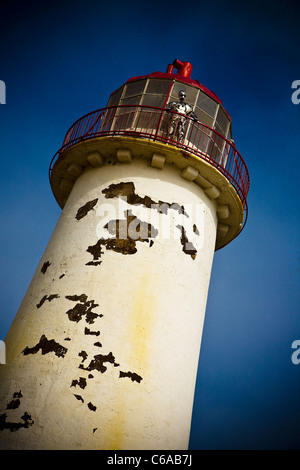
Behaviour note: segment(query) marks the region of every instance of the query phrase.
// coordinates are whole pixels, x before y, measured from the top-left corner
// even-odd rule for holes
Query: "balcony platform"
[[[169,165],[177,168],[183,178],[200,187],[210,199],[215,201],[218,218],[218,225],[216,250],[226,245],[238,235],[243,227],[245,210],[236,189],[221,172],[210,163],[194,154],[174,145],[155,141],[145,138],[132,137],[118,133],[118,135],[89,138],[68,147],[59,154],[51,169],[50,180],[53,193],[59,205],[62,209],[78,176],[83,172],[94,167],[101,167],[105,165],[116,165],[133,164],[136,159],[143,159],[156,171],[160,172]]]

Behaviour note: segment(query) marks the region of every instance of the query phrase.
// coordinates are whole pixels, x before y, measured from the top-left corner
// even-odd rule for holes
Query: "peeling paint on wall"
[[[193,258],[191,259],[195,259],[197,254],[197,251],[193,244],[189,241],[186,235],[186,232],[183,226],[177,225],[177,227],[180,231],[181,232],[181,236],[180,240],[182,247],[182,251],[186,254],[190,255]]]
[[[74,396],[77,400],[82,401],[83,404],[84,402],[84,400],[81,395],[74,394]]]
[[[77,356],[82,357],[82,361],[81,361],[82,363],[87,359],[88,355],[86,352],[87,351],[83,351],[83,350],[77,354],[79,355]]]
[[[99,306],[99,304],[97,304],[92,300],[87,300],[87,296],[84,294],[79,295],[81,296],[76,295],[70,296],[65,296],[66,299],[73,301],[78,301],[81,303],[77,303],[74,308],[71,309],[66,312],[70,321],[79,322],[85,315],[85,321],[89,324],[93,324],[96,318],[104,316],[101,314],[97,314],[91,310]]]
[[[19,430],[21,428],[28,428],[34,424],[34,422],[31,417],[31,415],[26,412],[21,416],[21,419],[23,421],[18,423],[14,422],[8,422],[6,413],[0,415],[0,431],[5,430],[3,429],[8,429],[12,432]]]
[[[13,395],[13,400],[7,404],[6,409],[15,409],[19,407],[21,402],[20,403],[20,398],[24,397],[23,396],[21,392],[21,391],[19,392],[15,392]]]
[[[119,373],[119,377],[121,378],[125,377],[129,377],[133,382],[135,381],[139,383],[141,382],[142,378],[142,377],[135,373],[129,372],[131,371],[126,372],[120,371]]]
[[[200,233],[196,225],[197,224],[193,224],[193,231],[196,235],[200,235]]]
[[[97,203],[98,202],[98,198],[95,199],[91,201],[89,201],[83,206],[79,208],[75,217],[78,220],[80,220],[87,215],[88,212],[92,210]]]
[[[149,241],[149,238],[155,238],[158,234],[158,230],[156,229],[150,224],[139,219],[133,214],[131,210],[124,211],[124,219],[119,219],[110,221],[104,226],[110,234],[115,236],[117,240],[123,239],[135,241]]]
[[[102,373],[104,373],[107,369],[107,367],[103,364],[107,362],[113,364],[116,368],[120,365],[115,362],[115,358],[112,353],[111,351],[110,353],[106,355],[98,354],[100,355],[95,355],[93,359],[87,367],[84,367],[81,363],[79,367],[80,368],[89,371],[96,370]]]
[[[76,387],[77,385],[81,388],[84,389],[87,385],[86,379],[84,377],[80,377],[79,380],[75,379],[74,381],[73,379],[70,387]]]
[[[64,357],[67,351],[67,348],[66,348],[55,341],[54,339],[48,340],[45,335],[42,335],[39,342],[33,347],[29,348],[27,345],[26,348],[21,352],[25,355],[32,354],[36,354],[40,349],[43,355],[47,354],[51,352],[54,352],[57,357]]]
[[[48,268],[51,264],[49,261],[45,261],[47,262],[44,262],[42,267],[41,270],[42,273],[45,274]]]
[[[177,210],[179,214],[183,214],[188,216],[185,211],[183,206],[181,206],[177,203],[171,203],[159,200],[160,201],[155,201],[148,196],[139,196],[135,191],[135,186],[133,182],[121,182],[116,184],[112,184],[108,187],[102,191],[106,198],[126,197],[127,203],[134,205],[142,205],[147,208],[157,210],[159,213],[166,214],[170,208]]]
[[[132,214],[130,210],[124,212],[124,219],[117,219],[109,222],[104,228],[107,228],[110,234],[115,236],[113,238],[99,239],[97,243],[88,247],[86,251],[92,254],[94,261],[86,264],[91,264],[97,262],[103,253],[102,247],[106,247],[106,250],[111,250],[124,255],[131,255],[137,253],[136,242],[145,242],[149,243],[149,238],[157,237],[158,232],[152,225],[146,222],[142,221]],[[134,230],[135,238],[130,237],[130,225],[134,222]]]
[[[89,381],[95,378],[95,373],[100,375],[105,374],[110,365],[113,369],[121,367],[112,351],[102,354],[90,354],[90,349],[85,350],[81,349],[78,353],[77,373],[71,381],[64,385],[72,392],[76,391],[78,393],[72,393],[76,400],[89,409],[92,413],[97,413],[99,408],[96,395],[90,402],[90,396],[85,394],[89,392]],[[85,324],[81,334],[99,337],[100,333],[99,328],[91,329],[87,326],[94,324],[104,316],[100,313],[96,313],[95,309],[100,305],[93,300],[88,298],[87,294],[82,293],[78,294],[63,295],[66,300],[73,303],[73,307],[64,311],[70,321],[76,323],[84,322]],[[22,416],[19,422],[11,422],[8,417],[8,411],[19,408],[22,395],[21,391],[15,393],[7,405],[7,411],[0,416],[0,429],[9,429],[13,431],[31,426],[33,422],[29,413],[25,412]],[[68,349],[54,339],[48,339],[44,333],[40,338],[39,342],[33,346],[26,346],[22,353],[24,356],[33,355],[41,351],[41,355],[46,355],[51,352],[61,359],[68,353]],[[118,368],[114,375],[115,379],[128,378],[134,383],[139,383],[143,380],[141,376],[134,372],[128,371],[120,371]],[[57,294],[51,294],[49,295],[44,295],[37,305],[37,308],[41,308],[46,301],[50,302],[61,297]],[[138,221],[141,225],[141,233],[148,237],[150,229],[149,224]],[[102,342],[91,339],[90,347],[103,348]],[[128,211],[129,220],[139,220]],[[65,340],[71,341],[71,337],[65,337]],[[78,376],[78,368],[81,372]],[[92,428],[94,432],[98,428]],[[62,331],[65,335],[67,331]]]
[[[22,428],[26,428],[27,429],[34,424],[34,422],[31,417],[29,413],[25,411],[23,415],[19,418],[23,421],[19,422],[13,422],[7,421],[8,417],[6,413],[0,414],[0,431],[7,429],[13,432],[17,431]],[[23,396],[21,391],[13,393],[13,399],[6,405],[6,410],[11,410],[20,408],[20,400]]]
[[[101,261],[91,261],[85,264],[88,266],[97,266],[101,264],[103,262]]]
[[[36,306],[38,308],[39,308],[43,305],[46,300],[48,300],[50,302],[54,299],[59,298],[59,295],[57,294],[52,294],[48,296],[46,295],[44,295],[42,299],[40,301]]]
[[[95,412],[97,409],[96,405],[95,407],[90,401],[87,405],[90,410]]]
[[[141,220],[133,214],[131,210],[125,210],[123,219],[117,219],[109,221],[103,228],[107,230],[110,236],[106,237],[102,237],[93,245],[88,246],[86,251],[92,255],[93,259],[85,264],[88,266],[99,266],[102,262],[101,258],[106,250],[111,251],[125,255],[134,255],[137,251],[137,242],[144,242],[148,243],[150,248],[155,244],[153,239],[158,237],[158,231],[154,226],[147,222]],[[142,196],[136,193],[134,182],[121,182],[110,185],[102,191],[106,199],[121,198],[125,200],[127,204],[136,206],[140,205],[146,208],[158,211],[161,214],[167,214],[170,209],[175,210],[179,214],[189,218],[184,206],[176,202],[156,201],[146,195]],[[189,241],[183,224],[175,226],[181,231],[181,239],[182,251],[193,259],[196,259],[197,250],[195,246]],[[97,204],[98,198],[86,203],[80,210],[84,214]],[[192,230],[194,234],[199,235],[199,230],[194,223]]]
[[[91,335],[98,336],[100,335],[100,331],[93,331],[86,327],[85,326],[84,334],[87,335]]]

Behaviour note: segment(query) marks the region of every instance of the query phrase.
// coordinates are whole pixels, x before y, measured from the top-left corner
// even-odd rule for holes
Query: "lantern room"
[[[231,119],[218,96],[199,82],[191,78],[192,65],[188,62],[181,62],[177,59],[168,66],[166,72],[154,72],[150,74],[131,78],[111,94],[105,107],[89,113],[80,118],[69,128],[62,145],[51,161],[49,172],[51,187],[59,205],[63,207],[78,177],[90,168],[114,164],[130,163],[137,159],[147,159],[152,167],[162,169],[170,165],[176,167],[181,173],[182,177],[201,187],[208,197],[215,200],[219,220],[216,250],[226,245],[240,233],[247,219],[247,197],[250,181],[247,167],[232,139]]]
[[[148,106],[158,108],[165,108],[167,103],[178,100],[179,91],[183,90],[186,94],[186,100],[192,107],[200,122],[209,127],[214,129],[227,139],[232,139],[231,119],[229,115],[222,105],[222,103],[218,96],[197,81],[189,78],[179,73],[175,74],[167,71],[173,69],[169,66],[166,73],[156,72],[149,75],[136,77],[130,79],[123,85],[111,94],[106,107],[115,106],[127,106],[138,105],[143,107]]]

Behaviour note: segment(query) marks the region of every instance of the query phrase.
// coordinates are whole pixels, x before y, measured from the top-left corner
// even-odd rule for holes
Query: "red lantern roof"
[[[188,62],[182,62],[176,59],[175,59],[172,64],[169,64],[166,73],[160,72],[154,72],[150,74],[141,76],[134,77],[129,79],[126,83],[150,77],[153,78],[168,79],[173,80],[173,79],[200,89],[206,94],[219,103],[222,104],[222,102],[218,96],[213,92],[203,85],[197,80],[191,79],[190,77],[192,69],[192,65]],[[178,69],[177,73],[173,73],[175,67]]]

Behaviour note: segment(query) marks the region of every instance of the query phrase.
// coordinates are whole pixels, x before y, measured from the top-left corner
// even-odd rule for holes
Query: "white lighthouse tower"
[[[192,64],[175,60],[165,73],[159,72],[132,78],[111,94],[106,107],[85,115],[72,125],[50,166],[51,187],[62,213],[6,339],[6,364],[0,364],[0,448],[8,449],[184,449],[188,447],[194,392],[206,303],[214,251],[226,245],[239,234],[246,220],[249,179],[247,167],[232,141],[231,118],[216,95],[191,77]]]

